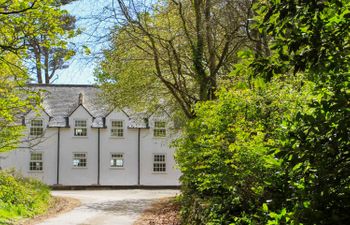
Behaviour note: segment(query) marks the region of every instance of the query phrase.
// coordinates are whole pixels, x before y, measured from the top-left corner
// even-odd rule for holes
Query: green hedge
[[[38,214],[45,212],[47,210],[51,196],[50,195],[50,191],[48,187],[42,183],[38,181],[33,179],[25,178],[13,172],[5,171],[0,171],[0,224],[9,224],[14,221],[20,218],[31,217]]]

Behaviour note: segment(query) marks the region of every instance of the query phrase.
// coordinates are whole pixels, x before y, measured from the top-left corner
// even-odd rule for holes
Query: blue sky
[[[72,40],[78,51],[76,55],[69,63],[70,66],[66,69],[57,72],[57,79],[52,83],[59,84],[93,84],[94,80],[93,71],[98,62],[99,58],[101,58],[101,49],[108,47],[108,42],[106,37],[100,38],[99,37],[107,35],[109,30],[113,25],[113,21],[109,18],[111,14],[108,8],[112,5],[112,0],[78,0],[65,7],[64,8],[77,17],[78,21],[77,25],[83,30],[83,34],[77,37]],[[82,45],[85,45],[92,50],[92,55],[87,55],[83,54]],[[105,21],[103,23],[99,20]]]

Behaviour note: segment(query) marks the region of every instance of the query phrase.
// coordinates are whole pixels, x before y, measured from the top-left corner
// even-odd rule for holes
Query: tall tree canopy
[[[141,1],[125,1],[119,0],[120,13],[116,13],[118,25],[113,31],[111,48],[105,52],[106,59],[102,62],[97,77],[102,86],[106,91],[108,96],[116,103],[123,104],[119,99],[129,95],[135,104],[143,101],[147,102],[172,99],[188,118],[194,117],[193,107],[196,102],[214,99],[220,77],[227,75],[237,60],[237,51],[246,47],[258,46],[248,38],[255,35],[247,35],[248,18],[252,16],[251,7],[252,2],[248,0],[232,1],[221,0],[169,1],[158,1],[157,3],[144,5]],[[256,39],[257,42],[262,43],[260,39]],[[142,95],[132,95],[134,94],[145,93]]]
[[[64,62],[74,54],[73,50],[69,49],[67,39],[76,35],[75,25],[75,18],[66,11],[60,9],[60,5],[68,3],[72,1],[44,0],[34,0],[14,1],[0,1],[0,22],[1,26],[0,31],[0,48],[4,51],[9,51],[26,56],[29,60],[27,64],[30,68],[34,64],[36,78],[38,83],[49,83],[54,76],[56,70],[64,67]]]
[[[57,70],[66,68],[69,65],[65,62],[68,60],[75,54],[75,50],[70,45],[69,47],[68,39],[73,37],[80,33],[79,32],[75,25],[77,19],[66,11],[58,10],[58,7],[69,3],[73,0],[67,1],[60,1],[56,0],[51,3],[52,4],[51,9],[43,12],[44,13],[50,13],[47,15],[41,15],[41,17],[37,17],[34,15],[33,20],[44,20],[40,24],[47,24],[42,27],[42,32],[35,36],[30,34],[26,37],[29,44],[28,53],[28,58],[33,60],[34,69],[38,83],[44,83],[48,84],[54,81]],[[51,20],[51,24],[46,22],[48,15]],[[52,14],[53,9],[56,13]]]

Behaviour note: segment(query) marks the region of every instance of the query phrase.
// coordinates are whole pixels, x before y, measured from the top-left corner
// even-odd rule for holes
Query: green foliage
[[[73,49],[69,48],[68,43],[68,39],[77,35],[80,31],[75,29],[75,18],[68,14],[67,10],[61,10],[60,6],[70,1],[44,0],[28,0],[18,1],[12,0],[8,1],[0,0],[0,60],[4,52],[5,55],[10,52],[15,53],[23,59],[27,58],[30,62],[25,63],[32,68],[36,68],[38,82],[42,83],[43,79],[41,73],[45,75],[44,80],[47,84],[53,76],[56,70],[62,68],[65,61],[69,60],[75,53]]]
[[[350,123],[349,104],[349,51],[348,47],[350,38],[349,33],[349,17],[350,1],[339,0],[321,1],[291,1],[268,1],[260,4],[259,29],[274,37],[271,47],[278,56],[274,61],[276,65],[296,71],[304,71],[309,80],[315,82],[315,87],[312,92],[313,99],[308,104],[308,108],[301,111],[294,117],[284,121],[284,128],[280,130],[280,151],[276,156],[283,159],[282,168],[286,175],[284,193],[284,204],[289,210],[294,212],[294,218],[298,221],[305,224],[346,224],[349,219],[350,201],[349,181],[350,177],[349,162],[349,127]],[[272,73],[269,67],[266,63],[265,66],[259,67],[262,74]],[[262,63],[261,59],[257,59],[257,64]]]
[[[218,86],[218,82],[230,72],[232,66],[237,60],[236,54],[238,50],[250,45],[255,45],[260,41],[253,42],[247,37],[242,26],[250,16],[250,1],[243,0],[229,1],[224,0],[210,1],[201,0],[195,1],[171,1],[165,0],[140,4],[136,1],[131,0],[132,4],[127,1],[119,0],[119,4],[123,18],[118,20],[118,26],[112,32],[113,38],[111,48],[105,51],[104,58],[97,76],[99,82],[112,102],[121,107],[126,105],[130,107],[159,104],[159,100],[169,105],[176,111],[181,111],[187,119],[195,117],[193,109],[197,102],[215,98],[215,92]],[[133,3],[139,7],[132,7]]]
[[[252,58],[248,51],[241,55],[242,61],[231,74],[236,78],[228,88],[218,93],[219,100],[197,105],[198,117],[189,124],[182,139],[178,142],[177,161],[182,172],[183,192],[183,224],[336,224],[340,225],[347,224],[350,219],[350,154],[350,121],[349,26],[349,1],[332,0],[328,1],[271,1],[258,1],[257,8],[256,26],[262,34],[272,36],[270,45],[271,53],[269,57],[256,56]]]
[[[122,108],[127,107],[134,109],[136,111],[140,111],[147,110],[152,111],[161,103],[161,99],[169,101],[169,92],[158,79],[154,72],[154,67],[149,56],[133,44],[133,40],[128,37],[129,27],[117,29],[117,34],[114,35],[113,44],[116,48],[112,50],[104,51],[105,60],[101,62],[100,68],[95,71],[95,75],[104,92],[104,96],[107,101],[113,103],[114,105]]]
[[[57,38],[57,35],[64,35],[63,24],[67,21],[63,20],[58,22],[58,18],[62,18],[68,12],[59,9],[58,6],[54,6],[55,0],[39,0],[35,1],[31,0],[15,1],[14,0],[6,1],[1,0],[0,3],[1,8],[0,13],[0,45],[2,50],[8,51],[12,51],[24,49],[29,43],[23,41],[43,34],[48,35],[48,40],[45,41],[44,45],[48,46],[52,44],[63,44],[64,41]]]
[[[9,0],[11,1],[0,0],[0,152],[7,151],[16,148],[22,135],[21,117],[25,113],[37,106],[40,100],[39,93],[32,92],[26,85],[30,80],[28,72],[25,68],[29,63],[24,60],[30,56],[28,54],[33,51],[41,52],[40,54],[48,53],[48,49],[52,50],[49,55],[53,55],[47,62],[42,68],[41,55],[35,64],[39,70],[54,71],[53,67],[57,68],[63,65],[64,61],[69,59],[74,53],[68,48],[66,38],[72,37],[76,34],[73,28],[75,19],[69,16],[67,11],[59,9],[60,5],[71,1],[43,0],[25,0],[21,1]],[[52,74],[46,78],[50,79]]]
[[[305,105],[304,100],[311,85],[303,84],[301,77],[291,78],[279,77],[267,84],[261,79],[255,79],[248,82],[238,81],[234,87],[222,89],[218,95],[218,100],[198,104],[196,108],[197,117],[187,127],[182,139],[175,144],[178,148],[176,155],[177,162],[183,174],[181,180],[183,187],[183,218],[185,224],[262,224],[267,221],[259,207],[271,198],[271,189],[279,188],[273,186],[273,182],[281,178],[280,167],[281,161],[272,154],[279,149],[275,147],[278,140],[276,131],[284,119],[292,117]],[[252,215],[256,214],[256,218]]]
[[[11,173],[3,171],[0,171],[0,224],[8,224],[13,221],[22,217],[31,217],[37,214],[44,213],[47,209],[49,204],[50,196],[49,188],[45,185],[38,181],[22,177],[16,174]]]
[[[341,72],[347,71],[348,67],[350,52],[349,46],[350,42],[349,28],[350,24],[350,2],[346,0],[310,1],[298,1],[294,0],[276,1],[261,1],[255,5],[258,16],[255,18],[257,22],[257,28],[263,33],[273,37],[270,48],[275,51],[278,57],[272,58],[260,58],[256,63],[256,73],[265,73],[268,77],[272,77],[274,73],[282,72],[286,69],[293,69],[295,72],[300,71],[308,71],[314,73],[309,76],[319,76],[326,71]]]
[[[349,74],[338,74],[335,76],[330,76],[332,79],[326,82],[319,82],[314,92],[315,99],[309,105],[309,110],[299,113],[293,118],[287,122],[287,126],[281,130],[281,151],[276,155],[283,159],[283,167],[284,171],[288,177],[288,187],[285,191],[285,196],[289,201],[289,208],[299,206],[295,211],[296,215],[302,223],[307,224],[317,221],[317,224],[347,224],[350,218],[348,213],[350,209],[350,163],[349,159],[350,155],[349,149],[350,143],[349,137],[350,131],[350,115],[349,111],[350,105],[349,101],[350,97],[349,88],[349,84],[350,78]]]
[[[21,123],[21,120],[24,113],[34,108],[39,103],[40,99],[39,93],[34,92],[25,87],[26,83],[28,80],[28,76],[20,62],[20,60],[15,54],[8,54],[2,58],[5,60],[0,60],[0,152],[8,151],[16,148],[22,135],[23,127]]]

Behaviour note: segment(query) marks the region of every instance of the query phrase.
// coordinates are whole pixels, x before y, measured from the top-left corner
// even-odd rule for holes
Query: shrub
[[[10,221],[22,217],[30,217],[42,213],[46,211],[49,203],[50,197],[50,192],[48,187],[42,183],[38,181],[33,179],[25,178],[13,172],[5,171],[0,171],[0,224],[6,224]]]
[[[280,77],[271,82],[268,87],[261,79],[254,80],[252,87],[248,87],[248,83],[239,83],[233,88],[220,90],[218,100],[198,104],[196,111],[197,118],[190,122],[185,131],[182,139],[178,140],[176,144],[177,148],[176,157],[179,167],[183,174],[181,178],[183,198],[182,197],[183,208],[182,212],[184,224],[263,224],[270,219],[262,209],[264,203],[272,198],[283,195],[283,190],[280,186],[283,180],[281,169],[281,159],[276,157],[274,153],[278,152],[279,128],[284,120],[292,117],[306,105],[304,100],[311,85],[302,84],[300,77],[292,78]],[[269,206],[277,205],[278,200],[274,200]],[[282,78],[284,82],[280,82]]]

